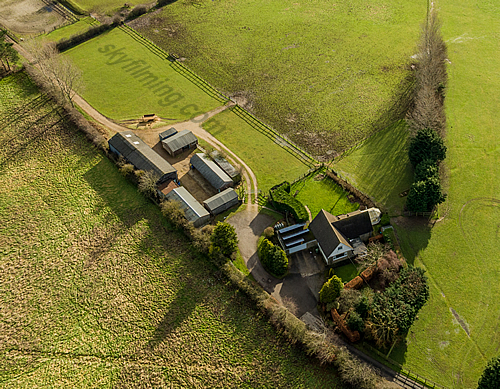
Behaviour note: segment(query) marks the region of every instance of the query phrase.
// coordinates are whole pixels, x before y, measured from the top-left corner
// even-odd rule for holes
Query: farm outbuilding
[[[133,165],[136,169],[146,171],[153,171],[160,177],[157,183],[162,183],[169,180],[177,180],[177,170],[136,135],[131,131],[124,131],[116,134],[108,141],[109,146],[111,151],[118,156],[122,156],[125,160]]]
[[[231,178],[213,161],[209,158],[203,153],[197,153],[191,157],[191,163],[192,167],[199,171],[202,176],[216,189],[220,191],[232,186],[233,182]]]
[[[215,163],[232,179],[235,184],[240,182],[241,180],[241,173],[217,151],[213,151],[213,152],[209,154],[211,155]]]
[[[169,192],[170,192],[174,189],[178,188],[180,186],[174,181],[167,181],[157,186],[157,192],[158,196],[162,199],[166,198]]]
[[[188,149],[196,148],[198,143],[198,139],[196,137],[190,130],[184,130],[179,132],[172,136],[168,137],[162,141],[162,147],[172,156],[179,154]]]
[[[185,216],[188,221],[192,222],[195,227],[199,227],[204,225],[210,221],[210,215],[206,209],[183,187],[179,187],[172,190],[165,196],[167,200],[172,201],[176,201],[180,204],[181,208],[184,212]]]
[[[231,188],[229,188],[215,195],[203,202],[205,207],[212,215],[216,215],[223,212],[228,209],[240,203],[237,193]]]
[[[178,131],[173,127],[170,128],[160,133],[159,136],[160,141],[162,141],[178,133]]]

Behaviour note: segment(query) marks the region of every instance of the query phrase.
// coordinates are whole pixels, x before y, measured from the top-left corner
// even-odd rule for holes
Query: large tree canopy
[[[444,160],[446,156],[446,147],[442,138],[433,129],[425,128],[418,131],[414,138],[411,139],[409,150],[409,158],[413,166],[415,167],[424,160],[430,160],[435,163]]]

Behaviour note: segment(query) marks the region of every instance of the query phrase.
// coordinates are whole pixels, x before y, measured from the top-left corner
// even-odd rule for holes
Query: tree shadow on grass
[[[400,246],[404,256],[409,264],[414,264],[415,260],[420,254],[420,252],[426,248],[431,236],[431,227],[428,219],[421,217],[400,217],[390,219],[393,226],[394,226]]]

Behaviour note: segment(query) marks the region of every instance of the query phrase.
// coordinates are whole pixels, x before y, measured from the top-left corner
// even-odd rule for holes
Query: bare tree
[[[38,41],[32,40],[25,44],[26,49],[28,50],[33,58],[33,63],[36,67],[45,85],[50,86],[55,96],[63,102],[67,102],[74,106],[73,102],[73,98],[75,94],[75,89],[81,89],[81,72],[71,60],[64,55],[60,54],[53,43],[42,43]]]

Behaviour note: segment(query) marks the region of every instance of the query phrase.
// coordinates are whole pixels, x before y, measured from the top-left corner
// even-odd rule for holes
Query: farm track
[[[246,228],[236,227],[241,246],[243,242],[253,242],[256,237],[255,227],[247,228],[258,223],[257,219],[259,215],[257,200],[258,190],[258,185],[256,177],[252,170],[234,153],[222,143],[201,127],[202,123],[216,114],[221,112],[230,106],[224,105],[181,124],[189,129],[196,135],[217,149],[222,149],[229,154],[229,159],[241,165],[244,169],[243,173],[247,187],[247,207],[241,214],[247,223]],[[426,387],[396,372],[367,355],[361,352],[348,343],[343,343],[351,352],[370,365],[383,372],[383,375],[404,389],[424,388]],[[113,132],[131,130],[114,122],[100,113],[79,95],[75,92],[73,100],[78,106],[96,121]],[[258,260],[254,264],[254,272],[259,283],[265,283],[269,276]],[[30,53],[17,43],[12,41],[16,50],[29,61],[33,63],[33,58]],[[43,127],[40,135],[61,122],[64,118],[58,110],[60,119],[49,126]],[[246,263],[257,254],[255,244],[253,256],[242,252]],[[151,131],[159,133],[175,124],[157,128]],[[43,106],[44,101],[33,100],[37,107]],[[26,107],[22,113],[23,117],[28,116],[29,111]],[[266,274],[267,278],[259,277]],[[4,118],[0,123],[6,123]],[[7,157],[12,158],[14,154]],[[0,165],[4,162],[3,158]]]

